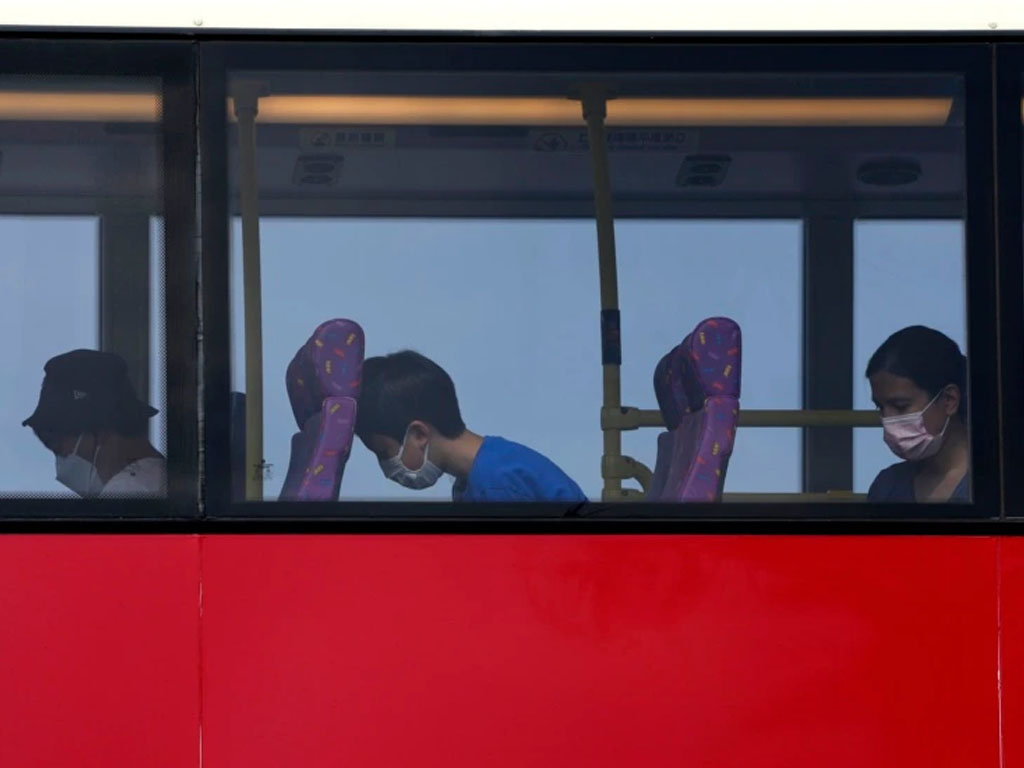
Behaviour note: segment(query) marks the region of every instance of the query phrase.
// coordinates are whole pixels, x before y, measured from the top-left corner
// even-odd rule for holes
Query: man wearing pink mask
[[[881,414],[885,443],[902,461],[880,472],[869,489],[868,500],[874,502],[970,502],[970,453],[967,423],[966,384],[966,359],[954,341],[938,331],[922,326],[910,326],[891,335],[871,357],[865,372],[871,386],[873,400]]]

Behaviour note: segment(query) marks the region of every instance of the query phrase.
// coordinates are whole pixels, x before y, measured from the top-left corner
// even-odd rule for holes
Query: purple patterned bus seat
[[[738,324],[727,318],[712,318],[702,321],[690,335],[663,357],[656,368],[654,380],[655,393],[668,431],[658,437],[658,454],[648,500],[665,502],[710,501],[720,500],[729,458],[732,453],[738,419],[741,376],[741,334]]]
[[[325,398],[322,411],[314,414],[303,429],[292,437],[291,458],[280,498],[284,500],[303,501],[332,501],[338,499],[344,468],[350,453],[355,425],[357,403],[354,398]]]
[[[648,490],[646,498],[651,501],[660,501],[663,493],[668,474],[673,451],[674,439],[674,432],[667,431],[658,435],[656,465],[653,473],[651,486]]]
[[[293,436],[289,466],[280,496],[282,500],[305,501],[333,501],[338,499],[345,466],[352,447],[365,346],[363,330],[352,320],[336,319],[321,324],[306,343],[297,352],[286,371],[286,387],[299,432]]]

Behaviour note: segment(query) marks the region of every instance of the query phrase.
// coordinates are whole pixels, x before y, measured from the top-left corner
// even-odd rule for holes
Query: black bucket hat
[[[125,361],[116,354],[83,349],[69,352],[52,358],[44,367],[45,374],[38,404],[34,412],[23,422],[23,426],[59,434],[70,434],[108,429],[125,432],[159,412],[139,399],[130,381]]]

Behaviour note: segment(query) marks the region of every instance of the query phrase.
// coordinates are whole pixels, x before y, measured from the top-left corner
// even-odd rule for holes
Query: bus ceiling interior
[[[582,85],[596,83],[609,98],[608,146],[616,216],[688,218],[802,215],[822,203],[844,204],[865,215],[934,216],[961,215],[963,195],[963,104],[955,78],[930,76],[738,76],[565,74],[325,73],[255,73],[236,76],[231,83],[258,83],[261,95],[256,146],[261,216],[404,216],[585,217],[594,215],[591,167],[580,102],[572,100]],[[0,213],[101,213],[108,210],[159,212],[157,126],[143,119],[103,120],[89,114],[48,119],[0,99]],[[477,103],[477,113],[433,122],[413,110],[392,109],[396,123],[375,122],[359,99],[377,96],[408,102],[454,98]],[[616,117],[616,108],[646,99],[682,104],[702,102],[713,114],[697,114],[693,123],[672,123],[670,114],[644,126],[642,114]],[[553,123],[526,105],[509,125],[487,119],[490,101],[502,98],[565,103]],[[802,100],[812,105],[802,113],[759,111],[750,99],[788,104]],[[237,212],[237,145],[233,114],[229,123],[232,200]],[[850,112],[851,103],[891,100],[882,116]]]

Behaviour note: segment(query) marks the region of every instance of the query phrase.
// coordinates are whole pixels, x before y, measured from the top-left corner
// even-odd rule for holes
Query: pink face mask
[[[948,416],[942,431],[937,435],[932,435],[925,426],[923,419],[924,414],[943,392],[940,391],[921,411],[896,417],[883,418],[884,441],[898,457],[911,461],[919,461],[935,455],[941,448],[950,419]]]

